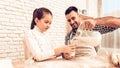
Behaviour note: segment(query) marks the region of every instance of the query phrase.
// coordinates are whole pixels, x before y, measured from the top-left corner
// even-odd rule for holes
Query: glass
[[[78,40],[74,38],[69,41],[69,45],[75,45],[76,46],[78,41],[76,41]],[[70,56],[71,58],[75,57],[75,52],[76,51],[72,52]]]

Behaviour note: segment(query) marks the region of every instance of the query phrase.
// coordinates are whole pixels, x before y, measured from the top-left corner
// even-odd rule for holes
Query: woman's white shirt
[[[35,28],[32,30],[28,30],[26,33],[26,37],[25,35],[26,40],[28,43],[28,45],[27,46],[31,53],[33,58],[37,60],[38,61],[46,60],[47,59],[54,58],[55,56],[54,57],[55,51],[54,53],[55,46],[56,45],[52,43],[54,42],[50,40],[46,33],[41,33],[38,27],[36,25]]]

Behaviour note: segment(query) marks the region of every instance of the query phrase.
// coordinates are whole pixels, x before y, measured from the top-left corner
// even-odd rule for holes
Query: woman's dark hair
[[[70,6],[67,10],[66,8],[65,15],[66,15],[70,13],[72,11],[78,12],[78,9],[74,6]]]
[[[35,18],[38,18],[40,20],[42,17],[43,19],[44,13],[51,14],[52,16],[52,12],[48,9],[43,7],[41,8],[35,9],[33,13],[33,19],[32,20],[30,29],[33,29],[36,24],[35,22]]]

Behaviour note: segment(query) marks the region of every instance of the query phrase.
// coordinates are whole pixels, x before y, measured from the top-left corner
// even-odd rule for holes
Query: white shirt
[[[54,48],[55,44],[52,43],[54,42],[50,40],[48,36],[44,33],[41,33],[38,27],[36,25],[35,28],[32,30],[27,31],[26,34],[26,40],[28,43],[28,45],[27,46],[32,55],[31,56],[38,61],[46,60],[47,59],[54,58],[55,56],[54,57],[55,51],[54,53],[55,46]]]

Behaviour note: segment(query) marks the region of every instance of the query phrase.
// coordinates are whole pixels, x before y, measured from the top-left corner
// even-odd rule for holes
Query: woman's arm
[[[38,44],[38,41],[31,32],[30,32],[26,34],[25,39],[25,40],[27,44],[27,46],[32,55],[33,59],[37,61],[41,61],[49,59],[54,58],[61,55],[61,54],[65,52],[65,53],[69,53],[72,52],[75,47],[76,46],[70,45],[68,46],[64,45],[60,47],[56,48],[52,47],[52,48],[49,46],[54,45],[56,44],[48,44],[47,46],[40,44]]]
[[[38,44],[38,43],[34,36],[33,36],[31,32],[28,32],[25,37],[25,42],[26,40],[28,50],[30,51],[32,55],[31,56],[37,61],[42,61],[47,59],[54,58],[55,57],[54,52],[54,50],[51,50],[51,49],[43,52],[41,47],[40,46],[42,45]]]

